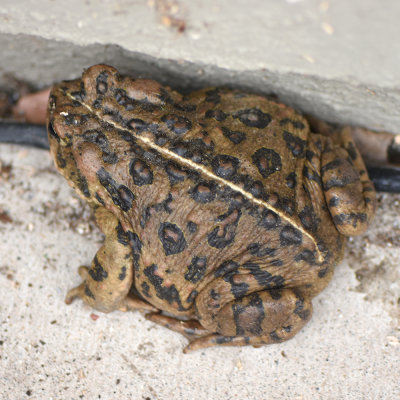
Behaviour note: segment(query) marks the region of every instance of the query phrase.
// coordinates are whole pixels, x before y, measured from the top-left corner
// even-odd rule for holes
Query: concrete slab
[[[144,2],[126,0],[90,1],[70,0],[67,8],[64,1],[1,0],[0,5],[0,48],[2,56],[0,60],[0,73],[13,73],[39,86],[47,85],[59,80],[78,76],[84,67],[101,62],[110,63],[122,71],[155,78],[174,86],[189,88],[212,85],[224,85],[240,87],[264,93],[275,93],[284,101],[299,109],[333,122],[349,123],[397,132],[400,124],[400,72],[398,66],[400,62],[400,30],[398,19],[400,3],[395,0],[386,1],[385,6],[373,0],[357,0],[350,2],[343,0],[288,0],[279,2],[271,0],[232,1],[228,0],[204,0],[200,2],[177,0],[151,0]]]

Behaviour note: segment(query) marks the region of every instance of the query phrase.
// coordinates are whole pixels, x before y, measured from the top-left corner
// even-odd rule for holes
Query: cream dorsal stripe
[[[264,201],[255,197],[250,193],[246,191],[241,187],[216,175],[206,168],[188,159],[182,157],[171,151],[156,144],[146,137],[137,135],[137,134],[119,125],[115,121],[107,120],[106,122],[111,124],[117,129],[125,131],[130,133],[138,140],[165,156],[176,161],[182,165],[189,167],[214,180],[224,185],[241,194],[253,203],[270,210],[278,215],[282,219],[297,229],[311,240],[315,247],[318,257],[318,262],[323,262],[323,257],[313,236],[302,227],[294,222],[280,210]],[[70,93],[66,93],[60,88],[59,90],[73,101],[79,103],[84,107],[88,109],[90,113],[96,116],[101,122],[103,119],[102,114],[92,109],[89,105],[74,97]],[[61,114],[65,116],[68,113],[62,112]]]

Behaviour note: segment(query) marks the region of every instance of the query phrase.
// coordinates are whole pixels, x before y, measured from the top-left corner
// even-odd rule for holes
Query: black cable
[[[49,149],[49,145],[45,126],[41,125],[27,124],[23,123],[11,122],[0,122],[0,143],[7,143],[23,145],[44,149]]]
[[[0,122],[0,143],[7,143],[23,145],[44,149],[49,149],[49,145],[45,126],[12,122]],[[377,191],[381,192],[400,193],[400,168],[394,167],[375,167],[368,167],[368,173]]]
[[[367,167],[368,173],[370,178],[374,184],[376,191],[381,192],[396,193],[400,193],[400,168],[396,167]]]

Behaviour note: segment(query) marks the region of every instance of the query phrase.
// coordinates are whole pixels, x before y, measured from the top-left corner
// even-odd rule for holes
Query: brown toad
[[[366,172],[363,162],[346,128],[333,136],[310,133],[307,121],[293,109],[260,96],[224,89],[206,89],[184,96],[154,81],[120,76],[115,68],[98,64],[86,70],[81,79],[61,83],[53,88],[49,101],[48,130],[52,154],[58,169],[79,194],[92,208],[99,226],[106,236],[89,269],[80,267],[83,284],[67,293],[67,304],[77,296],[99,311],[142,309],[153,311],[148,318],[183,334],[191,340],[186,351],[216,345],[259,345],[279,342],[292,338],[310,318],[312,310],[311,299],[323,289],[331,278],[334,267],[342,258],[345,236],[363,233],[375,212],[375,192]]]

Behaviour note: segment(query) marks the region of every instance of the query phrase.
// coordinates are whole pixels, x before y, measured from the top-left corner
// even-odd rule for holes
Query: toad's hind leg
[[[252,293],[241,298],[229,301],[221,307],[215,303],[215,298],[200,294],[196,301],[198,318],[200,322],[194,321],[182,321],[159,314],[149,314],[147,318],[182,334],[191,341],[184,351],[187,352],[213,346],[235,346],[252,345],[257,347],[266,344],[278,343],[292,338],[306,323],[310,319],[312,312],[312,305],[310,299],[303,297],[298,291],[290,289],[273,289]]]
[[[214,299],[201,293],[196,303],[201,324],[214,334],[197,339],[190,343],[187,350],[194,350],[199,348],[217,345],[233,346],[250,344],[256,346],[281,342],[292,338],[306,323],[311,318],[312,310],[311,300],[294,289],[287,288],[283,289],[273,289],[258,291],[228,302],[218,309]]]
[[[106,237],[104,243],[98,251],[91,264],[91,268],[79,267],[79,274],[83,280],[82,284],[68,292],[65,300],[67,304],[71,303],[73,299],[79,297],[86,303],[96,309],[103,312],[109,312],[115,310],[125,311],[138,309],[143,310],[156,311],[155,308],[146,302],[129,294],[134,279],[133,272],[133,260],[135,249],[137,252],[137,243],[138,239],[132,231],[124,232],[121,225],[112,213],[103,208],[96,208],[95,213],[96,221],[99,227],[104,233]]]

